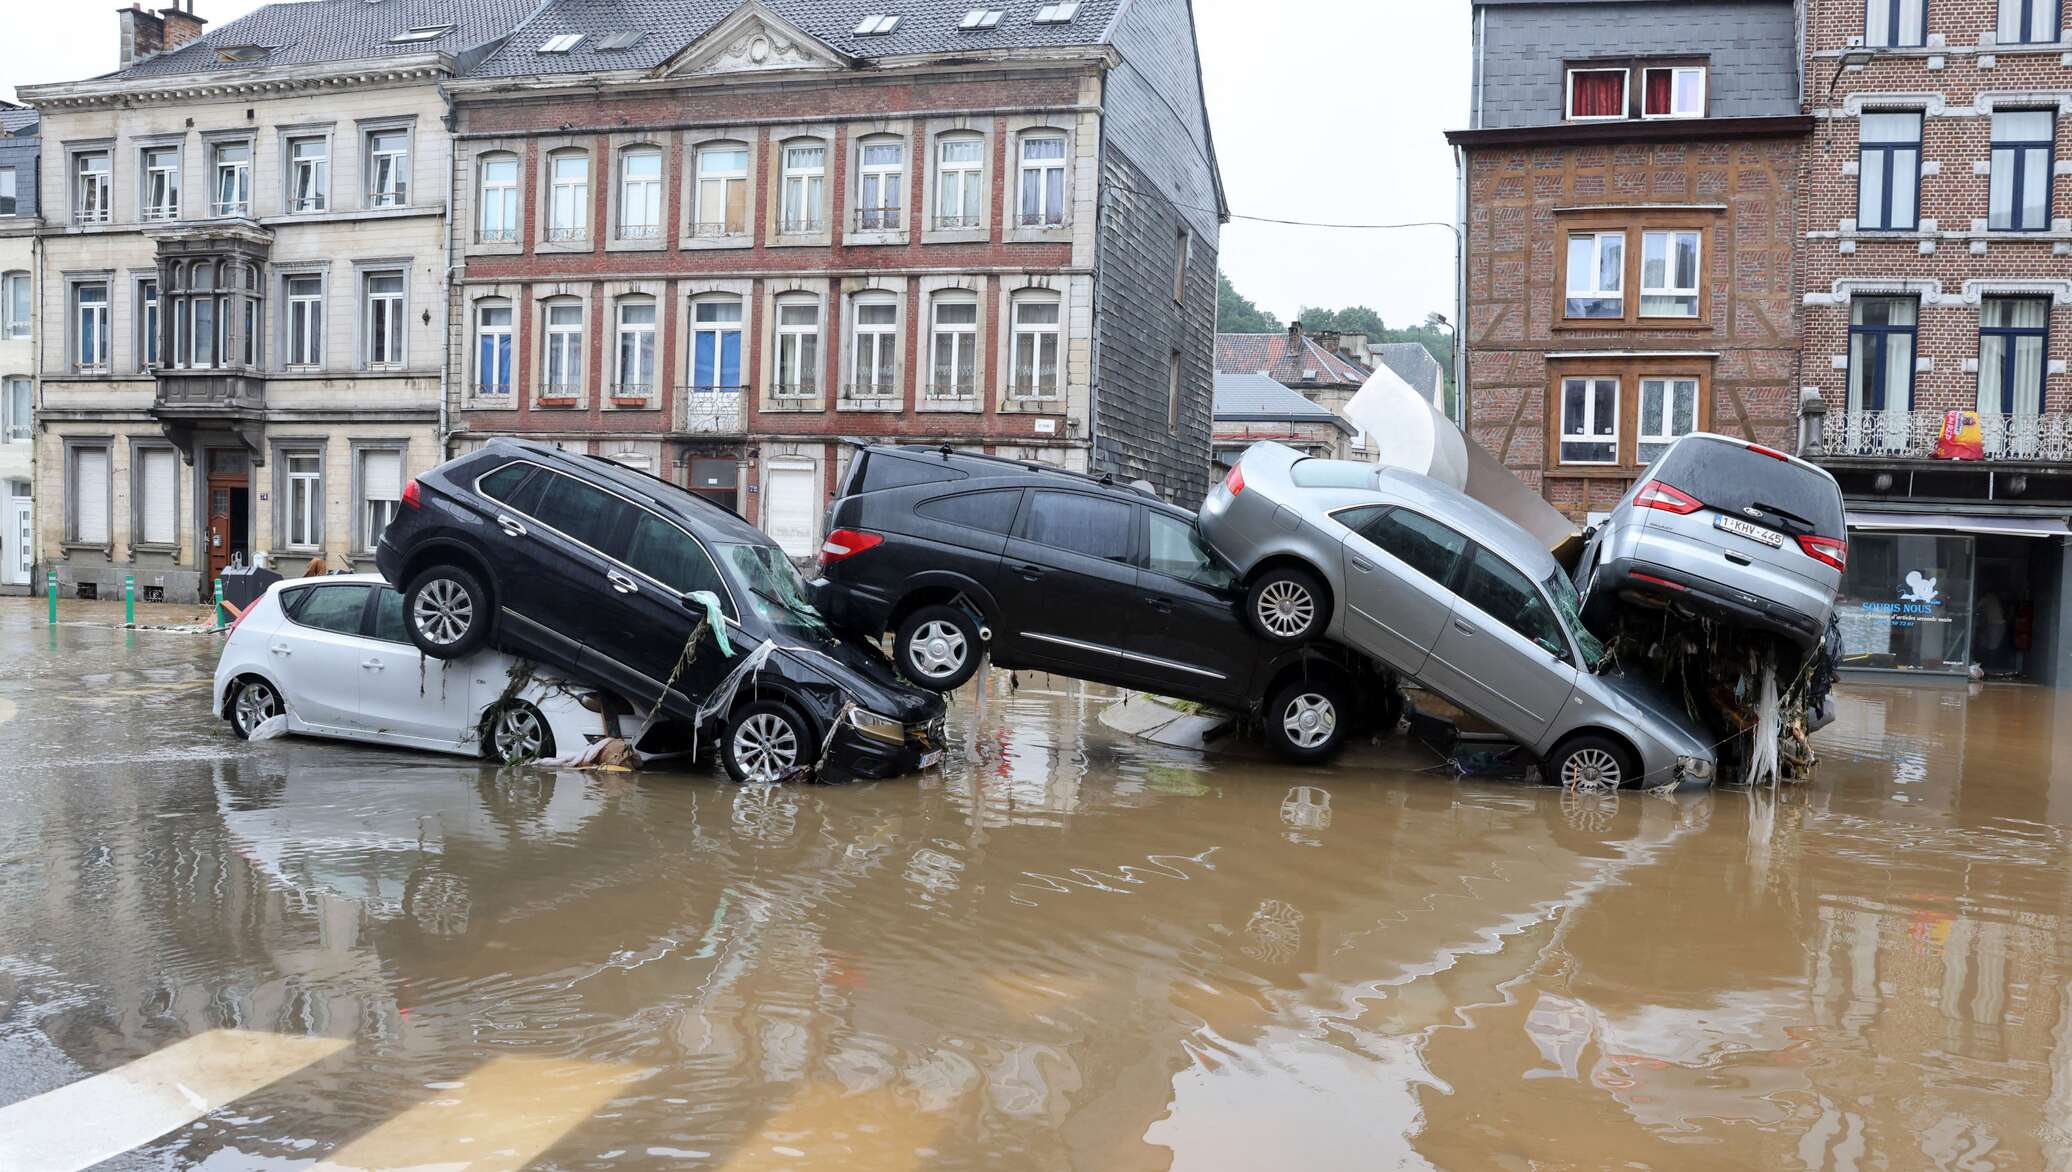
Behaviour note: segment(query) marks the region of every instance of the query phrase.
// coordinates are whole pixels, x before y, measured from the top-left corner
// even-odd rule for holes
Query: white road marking
[[[13,701],[0,697],[0,723],[5,723],[14,719],[18,711],[17,705]]]
[[[631,1066],[537,1059],[498,1058],[470,1072],[459,1085],[413,1107],[334,1152],[310,1172],[358,1172],[375,1169],[414,1169],[423,1172],[500,1172],[521,1169],[625,1089],[649,1073]]]
[[[348,1040],[283,1035],[225,1029],[198,1034],[115,1069],[0,1109],[0,1167],[15,1172],[77,1172],[184,1127],[215,1109],[266,1086],[350,1045]]]

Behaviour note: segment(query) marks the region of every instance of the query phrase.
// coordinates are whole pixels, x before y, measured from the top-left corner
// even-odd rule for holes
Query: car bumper
[[[874,640],[884,634],[889,625],[893,602],[873,589],[861,585],[820,579],[812,583],[811,598],[814,606],[835,626],[863,637]]]
[[[924,723],[906,725],[904,740],[897,744],[861,732],[845,722],[837,728],[822,769],[824,779],[836,781],[888,779],[930,768],[939,761],[946,742],[944,717],[938,716]]]
[[[1608,589],[1620,596],[1639,595],[1662,603],[1687,605],[1738,625],[1781,635],[1804,652],[1818,645],[1825,632],[1825,616],[1813,616],[1781,602],[1727,589],[1704,579],[1642,559],[1621,558],[1601,565],[1596,589]]]

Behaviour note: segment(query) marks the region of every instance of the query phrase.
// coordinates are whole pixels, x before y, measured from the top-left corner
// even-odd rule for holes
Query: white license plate
[[[927,769],[937,764],[942,756],[942,750],[934,750],[925,753],[919,758],[918,769]]]
[[[1715,528],[1756,541],[1771,548],[1782,548],[1783,536],[1775,531],[1741,519],[1720,514],[1715,514],[1714,519]]]

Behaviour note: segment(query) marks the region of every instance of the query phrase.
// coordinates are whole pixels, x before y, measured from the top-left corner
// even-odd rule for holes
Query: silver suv
[[[1786,638],[1803,653],[1818,645],[1833,613],[1846,559],[1845,515],[1841,493],[1832,475],[1815,466],[1768,447],[1709,433],[1693,433],[1671,443],[1598,528],[1579,563],[1577,576],[1591,625],[1602,632],[1620,600],[1702,614],[1745,628],[1771,632]]]

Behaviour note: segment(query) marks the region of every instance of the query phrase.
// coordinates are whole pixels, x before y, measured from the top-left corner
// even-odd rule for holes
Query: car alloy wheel
[[[917,629],[909,643],[909,659],[916,670],[931,680],[943,680],[955,675],[962,669],[969,655],[969,644],[963,633],[950,623],[936,620],[927,622]]]
[[[1296,582],[1283,580],[1270,583],[1260,592],[1257,602],[1257,612],[1260,623],[1268,631],[1282,638],[1293,638],[1307,631],[1315,617],[1315,602],[1310,592]]]
[[[442,647],[457,644],[466,634],[474,621],[474,603],[468,592],[460,583],[448,578],[437,578],[428,583],[419,591],[413,611],[413,620],[419,631],[428,642]]]
[[[799,763],[801,747],[798,734],[791,723],[775,712],[759,711],[750,714],[735,727],[732,736],[732,752],[747,780],[757,782],[774,781],[794,769]]]
[[[1282,726],[1289,741],[1298,748],[1308,750],[1317,748],[1330,740],[1336,729],[1338,718],[1337,710],[1330,697],[1314,692],[1304,692],[1292,698],[1282,712]]]
[[[545,754],[547,743],[547,734],[541,716],[528,705],[515,704],[502,709],[493,720],[491,746],[496,759],[508,762],[536,760]]]
[[[1565,789],[1589,791],[1619,788],[1623,780],[1623,766],[1609,750],[1592,746],[1579,749],[1571,754],[1562,762],[1559,781]]]
[[[248,680],[240,686],[233,704],[233,717],[238,733],[247,738],[266,720],[281,714],[282,710],[279,696],[269,684],[258,680]]]

